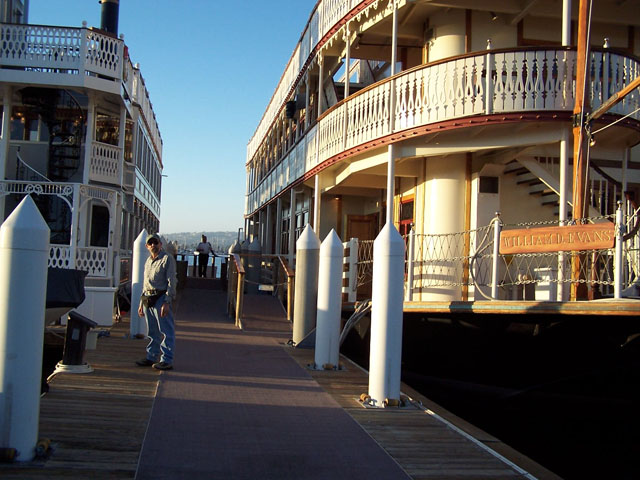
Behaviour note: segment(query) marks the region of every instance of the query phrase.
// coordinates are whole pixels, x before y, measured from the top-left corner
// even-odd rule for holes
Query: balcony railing
[[[89,176],[90,180],[113,184],[120,185],[122,181],[122,174],[121,170],[122,162],[121,158],[122,154],[122,149],[116,146],[99,142],[92,142],[92,150],[90,170]]]
[[[574,105],[575,88],[576,50],[564,48],[550,49],[528,49],[489,51],[418,67],[377,83],[340,103],[324,114],[302,139],[260,182],[248,195],[247,214],[254,211],[300,177],[326,160],[346,150],[378,140],[390,134],[452,120],[482,115],[528,112],[571,112]],[[590,57],[591,107],[596,108],[614,93],[640,75],[640,62],[634,58],[606,50],[592,52]],[[624,99],[610,112],[639,119],[640,96],[635,92]]]
[[[40,72],[75,74],[83,76],[100,76],[112,79],[122,79],[122,74],[124,41],[84,28],[75,28],[52,26],[9,24],[0,24],[0,66],[19,67]]]
[[[111,261],[112,253],[111,249],[100,247],[76,247],[75,262],[73,260],[73,251],[72,246],[52,244],[50,247],[50,254],[48,266],[56,268],[69,268],[87,271],[89,277],[108,277],[112,274],[111,267]]]
[[[273,121],[280,110],[311,54],[326,34],[350,12],[362,4],[378,4],[369,0],[320,0],[312,14],[307,25],[304,30],[300,42],[296,46],[282,76],[274,94],[248,146],[248,160],[252,158]]]

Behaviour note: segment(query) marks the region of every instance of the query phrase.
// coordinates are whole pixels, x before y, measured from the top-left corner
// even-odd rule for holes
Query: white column
[[[144,266],[149,254],[146,248],[145,244],[148,233],[146,229],[142,229],[140,233],[133,244],[131,274],[132,281],[131,290],[130,329],[130,334],[132,338],[138,336],[146,336],[148,332],[147,325],[143,318],[139,317],[137,312],[141,295],[143,290],[144,272]]]
[[[562,46],[569,46],[571,43],[571,0],[563,0],[562,21]]]
[[[623,247],[624,243],[623,239],[625,232],[624,216],[622,206],[622,202],[618,202],[618,207],[616,212],[615,235],[616,235],[614,261],[614,298],[618,299],[622,298],[623,274]]]
[[[278,197],[276,205],[276,227],[275,232],[276,230],[275,247],[275,254],[280,255],[282,252],[282,198]]]
[[[394,144],[388,145],[388,162],[387,185],[387,223],[393,224],[393,205],[394,193],[395,159]],[[397,5],[395,0],[394,4],[392,28],[392,41],[391,64],[391,76],[395,75],[396,71],[397,55],[397,29],[398,25],[397,12]],[[395,126],[395,82],[392,80],[390,91],[390,129],[393,133]]]
[[[265,250],[264,250],[266,254],[270,254],[274,253],[273,250],[273,243],[272,239],[273,225],[271,221],[272,215],[271,211],[272,209],[272,205],[273,204],[269,203],[266,208],[265,231],[265,237],[263,243]]]
[[[69,268],[76,269],[77,248],[79,244],[79,227],[78,229],[79,221],[79,211],[81,203],[80,194],[80,184],[74,184],[73,187],[72,210],[70,241],[70,261]]]
[[[345,72],[344,95],[344,99],[348,98],[350,90],[350,80],[349,82],[350,74],[350,28],[348,20],[345,27],[344,39],[346,43],[345,54]]]
[[[323,66],[324,62],[323,57],[321,52],[318,54],[319,76],[318,83],[319,81],[318,90],[318,119],[322,113],[322,105],[324,97],[323,80],[324,70]]]
[[[569,161],[569,133],[567,129],[564,129],[562,133],[562,138],[560,142],[560,178],[559,213],[559,222],[561,226],[566,225],[568,207],[567,209],[567,176]]]
[[[563,226],[567,224],[568,200],[567,195],[568,191],[567,178],[567,174],[569,170],[569,131],[565,128],[562,133],[562,138],[560,142],[560,184],[559,207],[559,225]],[[558,258],[557,273],[558,284],[556,301],[564,301],[564,279],[566,275],[565,268],[565,261],[566,257],[563,252],[559,252]]]
[[[341,304],[343,252],[343,246],[341,241],[334,229],[332,229],[320,246],[318,280],[316,337],[314,361],[316,369],[323,369],[338,368],[339,362]]]
[[[311,119],[309,108],[310,104],[310,85],[309,76],[308,71],[305,77],[305,122],[303,126],[305,132],[309,128]]]
[[[496,211],[496,217],[494,220],[494,239],[492,261],[492,282],[491,295],[493,300],[498,300],[498,289],[499,281],[498,277],[499,273],[499,254],[500,236],[502,224],[499,217],[500,213]]]
[[[320,232],[320,224],[321,202],[321,198],[320,183],[319,179],[320,173],[316,173],[314,180],[314,204],[313,227],[315,232],[318,233]]]
[[[10,85],[5,85],[3,91],[3,104],[0,143],[0,179],[4,179],[6,176],[6,168],[10,142],[10,122],[12,106],[12,89]],[[5,200],[5,196],[0,194],[0,223],[4,220]]]
[[[0,446],[17,450],[17,461],[29,461],[33,459],[38,438],[40,397],[46,296],[48,254],[50,230],[30,196],[26,196],[0,228]]]
[[[290,220],[289,225],[288,254],[288,261],[291,268],[293,268],[294,264],[295,252],[295,248],[296,208],[296,197],[295,188],[291,188],[290,201]]]
[[[118,164],[119,172],[119,185],[123,185],[124,179],[124,153],[125,147],[126,127],[126,123],[127,111],[124,105],[120,109],[119,136],[119,166]]]
[[[88,97],[87,118],[87,126],[85,138],[85,145],[83,175],[83,183],[88,185],[91,165],[92,149],[92,144],[94,140],[95,126],[95,97],[90,93]]]

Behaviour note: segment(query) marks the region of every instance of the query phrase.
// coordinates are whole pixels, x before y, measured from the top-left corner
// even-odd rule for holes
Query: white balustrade
[[[94,74],[116,79],[121,78],[122,73],[123,41],[88,29],[37,25],[0,24],[0,62],[3,66],[39,68],[60,74]]]
[[[108,144],[97,142],[92,142],[92,150],[89,179],[90,180],[114,184],[120,184],[121,170],[121,160],[122,152],[119,147]]]
[[[122,40],[105,35],[92,30],[82,29],[83,33],[83,45],[86,49],[86,65],[85,70],[94,74],[103,75],[113,78],[122,79],[123,59],[123,51],[124,43]]]
[[[71,260],[71,247],[67,245],[50,244],[50,254],[48,264],[49,267],[54,268],[74,268],[74,264]]]
[[[282,180],[277,180],[279,173],[275,167],[248,195],[249,212],[254,211],[300,177],[328,159],[348,149],[377,140],[391,134],[389,105],[395,105],[394,132],[461,118],[489,113],[550,112],[572,112],[574,103],[576,51],[562,49],[535,49],[486,52],[412,69],[391,79],[387,79],[354,95],[325,114],[281,163],[287,166]],[[594,72],[592,107],[597,108],[603,101],[602,87],[594,88],[596,84],[606,84],[604,100],[640,75],[640,63],[635,59],[608,52],[594,51],[591,55],[591,65]],[[634,93],[618,104],[613,111],[622,115],[630,114],[640,106],[640,96]],[[632,117],[640,120],[640,115],[637,111]],[[393,102],[389,99],[392,93],[395,97]],[[274,185],[265,190],[264,185]],[[317,148],[315,136],[319,136]],[[487,90],[491,96],[487,100]]]
[[[76,262],[72,262],[71,246],[67,245],[52,244],[50,247],[50,253],[48,266],[54,268],[65,268],[82,270],[87,271],[89,277],[107,277],[109,274],[109,260],[110,254],[108,248],[98,247],[77,247]]]
[[[109,269],[110,263],[109,258],[110,254],[108,248],[96,247],[78,247],[76,255],[76,269],[87,271],[89,276],[94,277],[106,277],[110,274]]]

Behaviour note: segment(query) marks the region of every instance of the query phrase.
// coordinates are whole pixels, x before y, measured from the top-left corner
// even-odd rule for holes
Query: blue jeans
[[[150,341],[146,348],[147,354],[147,359],[154,361],[160,361],[172,364],[175,340],[174,320],[171,307],[167,316],[161,318],[160,313],[162,304],[165,303],[166,295],[162,295],[157,301],[153,307],[143,307],[145,317],[148,327],[148,333]]]

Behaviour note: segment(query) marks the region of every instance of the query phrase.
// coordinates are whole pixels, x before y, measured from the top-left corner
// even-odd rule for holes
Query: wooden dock
[[[50,390],[41,400],[40,437],[52,439],[52,451],[50,457],[23,464],[0,464],[0,477],[8,479],[106,478],[114,479],[134,478],[159,382],[164,375],[152,369],[136,367],[134,361],[144,355],[146,341],[128,338],[129,324],[126,317],[123,322],[114,326],[107,337],[99,338],[97,350],[87,351],[86,359],[95,370],[89,374],[57,374],[50,383]],[[285,350],[312,378],[325,391],[414,479],[505,479],[528,478],[554,479],[558,477],[492,437],[457,418],[403,384],[402,391],[414,401],[408,408],[368,409],[358,403],[357,398],[367,390],[367,373],[346,359],[342,359],[343,370],[335,371],[318,371],[306,368],[313,360],[313,350],[275,345]],[[288,328],[281,318],[272,320],[278,325],[272,329],[260,303],[261,296],[256,296],[247,310],[246,328],[255,332],[269,329],[269,336]],[[179,304],[176,315],[178,324],[182,318]],[[207,289],[198,294],[207,295]]]

